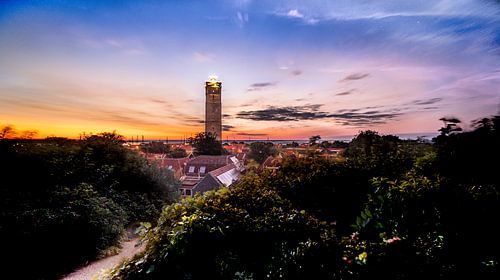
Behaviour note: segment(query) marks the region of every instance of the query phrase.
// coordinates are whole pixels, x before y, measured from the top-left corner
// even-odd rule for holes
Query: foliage
[[[197,196],[168,207],[164,210],[157,226],[149,235],[149,242],[145,252],[117,268],[112,275],[114,279],[272,279],[280,278],[291,279],[302,279],[313,277],[325,278],[333,273],[337,264],[334,259],[329,258],[338,252],[331,225],[318,221],[305,211],[293,208],[291,204],[280,197],[276,191],[266,186],[262,180],[257,177],[248,177],[244,181],[229,189],[224,188],[216,192],[210,192],[203,196]]]
[[[189,143],[193,146],[195,155],[221,155],[226,153],[220,141],[218,141],[215,134],[210,132],[202,132],[204,133],[199,133],[194,137],[189,138]]]
[[[439,120],[443,121],[445,126],[439,130],[441,133],[441,135],[445,136],[453,133],[462,131],[462,128],[457,125],[462,122],[457,118],[453,117],[444,117]]]
[[[126,226],[130,223],[138,221],[151,221],[157,217],[164,203],[173,201],[176,197],[176,184],[172,173],[147,164],[145,160],[137,154],[124,148],[121,144],[123,139],[114,133],[105,133],[87,137],[81,141],[75,141],[62,138],[56,138],[40,141],[0,140],[0,171],[3,182],[0,186],[0,237],[7,243],[3,252],[9,256],[7,265],[13,271],[18,269],[23,271],[23,279],[51,279],[72,269],[83,262],[95,258],[103,250],[117,242]]]
[[[493,222],[500,211],[500,201],[499,176],[491,162],[499,157],[498,139],[499,141],[498,117],[479,119],[474,130],[469,132],[440,134],[435,140],[436,150],[416,159],[414,163],[414,170],[395,180],[377,178],[373,180],[373,190],[365,207],[356,220],[354,234],[343,238],[344,250],[344,257],[351,274],[358,278],[419,279],[426,278],[449,279],[467,276],[482,279],[495,279],[498,273],[500,241],[495,237],[500,235],[500,231]],[[358,261],[360,254],[366,254],[363,262]]]
[[[332,141],[334,142],[326,141],[322,141],[320,145],[323,148],[347,148],[349,145],[349,143],[347,142],[336,140]]]
[[[368,130],[360,132],[351,142],[345,152],[349,164],[358,168],[370,171],[373,176],[382,176],[397,177],[404,173],[412,167],[415,158],[423,156],[432,150],[432,147],[428,144],[421,142],[409,140],[400,140],[397,136],[389,135],[380,135],[376,132]]]
[[[277,152],[272,142],[254,142],[250,144],[250,151],[248,155],[249,158],[254,160],[260,164],[261,164],[270,156],[275,156]]]
[[[335,221],[337,225],[337,230],[342,233],[350,230],[350,226],[361,209],[365,199],[369,186],[369,180],[368,173],[343,163],[337,163],[319,158],[310,157],[302,159],[286,158],[282,163],[275,176],[268,178],[269,184],[274,186],[284,198],[288,199],[298,207],[313,213],[319,218],[330,221]]]
[[[288,143],[284,146],[289,147],[299,147],[299,144],[297,142],[293,141],[290,143]]]
[[[182,158],[187,157],[187,151],[181,148],[175,148],[174,150],[170,151],[169,156],[169,157],[174,158]]]
[[[6,125],[0,129],[0,139],[7,139],[15,135],[15,131],[13,127],[10,125]]]
[[[14,139],[12,138],[19,139],[31,139],[38,134],[38,131],[34,130],[29,130],[20,132],[15,129],[12,125],[4,125],[0,130],[0,140],[5,139]]]
[[[313,135],[315,136],[311,136],[309,139],[309,145],[317,145],[321,139],[321,136],[319,135]]]
[[[141,147],[141,151],[145,153],[165,154],[168,154],[170,151],[170,146],[161,142],[149,142],[151,143],[142,144]]]

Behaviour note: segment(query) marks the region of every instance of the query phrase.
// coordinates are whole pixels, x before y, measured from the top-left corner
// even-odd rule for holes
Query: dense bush
[[[404,141],[392,136],[380,136],[374,132],[363,132],[349,145],[346,162],[330,162],[314,157],[302,159],[285,159],[278,171],[248,177],[234,187],[184,201],[165,210],[161,216],[159,226],[149,233],[147,251],[142,255],[114,270],[113,279],[197,279],[202,278],[233,279],[449,279],[464,277],[483,279],[496,279],[498,275],[500,232],[496,224],[500,210],[499,174],[495,162],[499,156],[500,119],[496,117],[479,122],[473,132],[462,132],[456,127],[444,129],[433,145],[419,141]]]
[[[11,271],[18,269],[23,271],[23,279],[55,279],[59,274],[67,272],[84,261],[93,259],[109,246],[115,245],[128,224],[139,221],[151,221],[157,218],[164,203],[172,201],[176,198],[176,183],[171,173],[150,165],[137,154],[122,147],[120,137],[111,132],[89,137],[81,141],[74,141],[55,138],[42,141],[0,140],[0,173],[2,180],[0,187],[0,238],[7,244],[3,251],[8,260],[2,265],[7,265]]]
[[[331,225],[316,219],[305,211],[295,208],[287,201],[281,198],[273,188],[267,187],[264,181],[255,177],[247,177],[244,181],[229,189],[225,188],[217,192],[211,192],[203,196],[197,196],[170,206],[163,211],[157,228],[148,235],[149,242],[145,252],[117,268],[113,274],[114,279],[297,279],[306,279],[312,276],[324,278],[334,274],[340,258],[323,258],[327,256],[334,256],[339,252],[335,245],[335,236]]]
[[[379,135],[376,131],[361,131],[349,144],[344,154],[347,158],[350,165],[361,170],[369,171],[374,176],[386,176],[395,178],[403,174],[412,167],[415,159],[419,157],[423,156],[432,151],[432,146],[423,142],[415,140],[401,140],[399,137],[391,135]]]
[[[250,151],[248,155],[249,158],[254,160],[258,163],[261,164],[270,156],[275,156],[277,152],[272,142],[254,142],[250,144]]]
[[[304,209],[312,213],[317,217],[323,220],[330,221],[335,221],[339,232],[343,232],[350,231],[350,227],[360,210],[365,200],[370,187],[368,172],[345,163],[334,162],[315,157],[313,158],[296,159],[292,158],[285,159],[277,173],[273,176],[269,176],[266,180],[270,185],[274,186],[279,193],[285,198],[291,201],[297,207]]]

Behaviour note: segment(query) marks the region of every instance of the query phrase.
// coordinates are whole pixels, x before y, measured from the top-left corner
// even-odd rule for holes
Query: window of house
[[[179,190],[181,195],[185,195],[185,189],[180,188]]]
[[[194,173],[195,171],[195,166],[189,166],[189,171],[187,172],[191,173]]]
[[[199,170],[200,173],[205,173],[206,169],[206,167],[205,166],[201,166]]]
[[[187,195],[191,196],[191,190],[187,189],[185,191],[185,195]]]

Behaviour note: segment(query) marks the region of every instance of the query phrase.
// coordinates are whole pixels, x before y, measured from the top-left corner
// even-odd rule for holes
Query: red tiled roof
[[[233,164],[229,164],[209,172],[210,174],[214,176],[218,176],[226,172],[231,170],[232,169],[236,168],[237,167]]]
[[[219,168],[234,162],[230,159],[235,156],[230,155],[216,156],[202,155],[188,161],[185,166],[184,170],[185,174],[196,174],[200,172],[200,167],[205,167],[205,171],[201,174],[205,174]],[[190,167],[194,167],[193,172],[189,172]]]
[[[167,168],[171,165],[173,170],[178,170],[183,169],[185,165],[190,159],[187,157],[183,158],[165,158],[156,160],[161,167]]]

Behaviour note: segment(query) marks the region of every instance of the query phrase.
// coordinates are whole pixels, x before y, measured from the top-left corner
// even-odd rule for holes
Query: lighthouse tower
[[[217,140],[221,141],[222,137],[222,124],[221,89],[222,83],[219,81],[217,76],[210,76],[208,81],[205,84],[205,93],[206,97],[205,112],[205,132],[210,132],[216,135]]]

